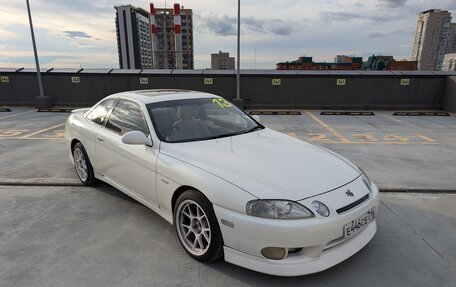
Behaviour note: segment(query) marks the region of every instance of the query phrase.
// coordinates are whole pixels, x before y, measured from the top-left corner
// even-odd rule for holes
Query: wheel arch
[[[82,144],[78,139],[73,139],[71,142],[71,146],[70,144],[71,150],[71,154],[72,154],[74,147],[77,143],[81,143]]]
[[[175,190],[172,196],[171,205],[173,216],[174,214],[175,205],[177,201],[177,200],[181,194],[185,192],[185,191],[192,190],[196,191],[200,193],[212,204],[212,203],[203,192],[202,192],[196,188],[188,185],[182,185]]]

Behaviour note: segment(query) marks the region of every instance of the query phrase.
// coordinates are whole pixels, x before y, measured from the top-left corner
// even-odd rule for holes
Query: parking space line
[[[350,141],[337,131],[331,127],[323,121],[309,111],[305,110],[304,112],[315,121],[319,124],[336,137],[340,139],[340,141],[345,143],[349,143]]]
[[[0,119],[3,119],[12,117],[21,115],[29,113],[36,112],[36,110],[30,110],[32,111],[28,111],[19,113],[12,114],[7,116],[0,117]]]
[[[377,114],[378,114],[393,121],[398,122],[402,122],[401,120],[394,118],[391,116],[384,114],[380,112],[377,112]]]
[[[415,136],[419,138],[423,139],[428,142],[430,143],[434,143],[436,142],[435,140],[420,134],[416,133]]]
[[[66,124],[64,123],[60,123],[60,124],[53,126],[40,130],[37,131],[27,135],[20,137],[22,139],[26,139],[34,136],[41,133],[57,128],[62,126]]]

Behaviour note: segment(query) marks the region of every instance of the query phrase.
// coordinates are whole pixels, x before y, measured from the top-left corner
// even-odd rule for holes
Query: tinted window
[[[113,106],[115,102],[115,99],[107,99],[96,106],[86,117],[90,120],[98,124],[103,125],[108,114],[108,113]]]
[[[148,129],[140,108],[138,104],[128,101],[124,100],[120,100],[116,105],[113,110],[106,126],[108,128],[122,135],[127,132],[135,130],[140,131],[147,135],[149,134]]]
[[[191,99],[170,101],[148,104],[147,107],[151,116],[158,136],[162,141],[169,142],[182,142],[204,140],[232,136],[250,132],[264,127],[259,125],[246,114],[230,103],[222,98],[199,98],[197,99]]]

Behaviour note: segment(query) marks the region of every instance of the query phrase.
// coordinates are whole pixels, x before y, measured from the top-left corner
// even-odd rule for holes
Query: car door
[[[158,144],[153,146],[139,145],[130,145],[122,143],[121,138],[126,132],[134,130],[140,131],[149,136],[150,132],[144,116],[145,114],[139,104],[130,100],[123,99],[119,99],[112,111],[106,124],[106,128],[98,132],[96,146],[97,160],[100,166],[102,175],[122,188],[129,192],[133,193],[150,203],[157,206],[156,179],[156,162],[158,154]]]
[[[96,159],[96,137],[99,131],[105,129],[104,126],[108,118],[108,116],[115,103],[118,100],[115,98],[109,98],[102,101],[88,112],[85,117],[84,125],[82,125],[75,127],[78,133],[82,136],[80,139],[84,146],[88,155],[95,172],[98,174],[99,168],[98,162]]]

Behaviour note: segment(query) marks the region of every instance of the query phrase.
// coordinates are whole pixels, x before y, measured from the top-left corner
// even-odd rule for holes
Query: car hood
[[[351,165],[335,155],[316,146],[278,132],[266,128],[260,131],[224,138],[184,143],[161,143],[160,152],[206,171],[240,187],[255,196],[262,199],[281,199],[298,200],[316,195],[344,185],[358,177],[360,173]]]

